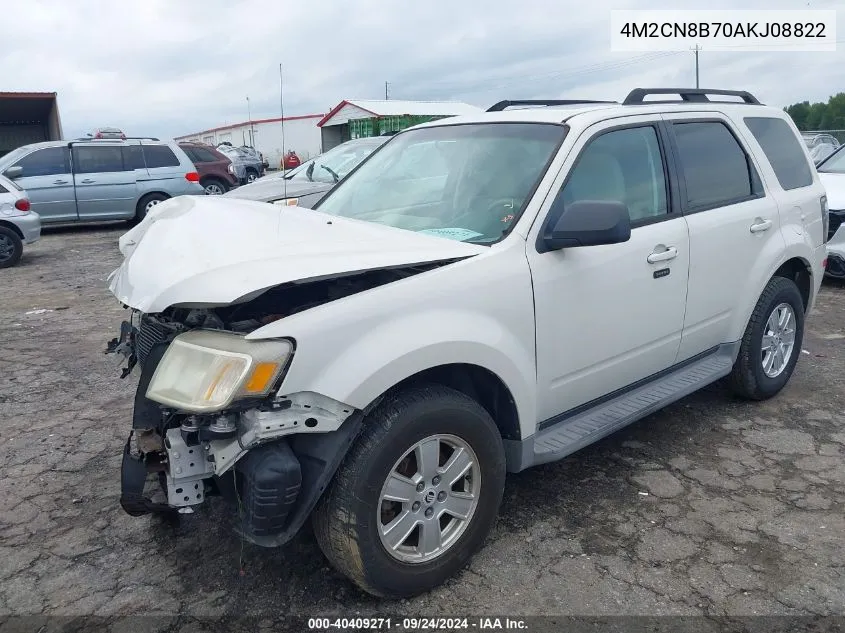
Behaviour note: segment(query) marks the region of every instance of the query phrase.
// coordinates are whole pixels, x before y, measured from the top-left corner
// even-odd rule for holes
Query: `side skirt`
[[[527,468],[561,459],[609,435],[722,378],[730,373],[739,349],[738,342],[722,345],[656,375],[625,388],[608,396],[555,417],[539,425],[540,429],[534,436],[520,440],[505,440],[505,448],[509,472],[518,472]]]

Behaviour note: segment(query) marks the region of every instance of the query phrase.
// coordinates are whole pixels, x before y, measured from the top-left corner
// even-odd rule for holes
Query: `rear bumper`
[[[41,235],[41,220],[39,215],[35,212],[29,212],[27,214],[10,218],[10,220],[15,226],[19,228],[23,235],[23,243],[30,244],[39,240]]]

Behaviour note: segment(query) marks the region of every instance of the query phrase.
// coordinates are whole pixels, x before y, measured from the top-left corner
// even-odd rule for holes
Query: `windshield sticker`
[[[437,236],[459,241],[463,241],[483,236],[483,234],[467,229],[456,227],[451,228],[447,228],[427,229],[419,231],[420,233]]]

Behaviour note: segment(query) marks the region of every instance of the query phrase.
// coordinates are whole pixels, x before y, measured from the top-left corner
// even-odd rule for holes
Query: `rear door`
[[[78,219],[72,172],[70,166],[69,151],[67,146],[61,146],[38,149],[26,155],[11,166],[21,166],[22,174],[15,182],[26,191],[32,205],[32,210],[39,214],[43,222],[63,222],[74,221]]]
[[[142,143],[142,148],[149,180],[155,181],[170,195],[177,195],[184,192],[181,189],[177,192],[172,192],[167,189],[167,185],[160,181],[178,180],[180,186],[185,180],[186,167],[181,166],[178,157],[167,145]],[[193,171],[190,167],[187,171]]]
[[[135,172],[125,165],[122,144],[98,142],[74,145],[72,149],[73,164],[79,219],[86,221],[119,219],[132,217],[135,213],[135,204],[137,189]]]
[[[754,157],[743,144],[742,137],[728,118],[717,112],[665,114],[664,118],[668,123],[670,141],[679,177],[681,204],[689,228],[690,244],[689,280],[683,333],[677,361],[682,361],[718,345],[738,341],[745,327],[747,307],[756,303],[761,277],[770,274],[767,262],[779,255],[784,247],[777,205],[765,192]]]

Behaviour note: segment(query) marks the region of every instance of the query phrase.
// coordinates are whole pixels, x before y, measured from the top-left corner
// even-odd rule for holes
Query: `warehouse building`
[[[414,101],[392,100],[356,100],[343,100],[318,122],[323,152],[348,140],[361,137],[373,136],[398,131],[417,124],[450,116],[478,113],[482,110],[475,106],[459,102]]]
[[[63,136],[56,92],[0,92],[0,156],[26,144],[51,140],[61,140]]]
[[[308,115],[279,118],[260,119],[227,125],[177,137],[176,141],[186,141],[199,142],[214,146],[227,142],[235,146],[249,145],[262,153],[272,168],[278,168],[283,155],[283,131],[284,133],[284,151],[294,150],[302,161],[321,153],[321,140],[320,129],[316,124],[324,117],[323,113]]]

